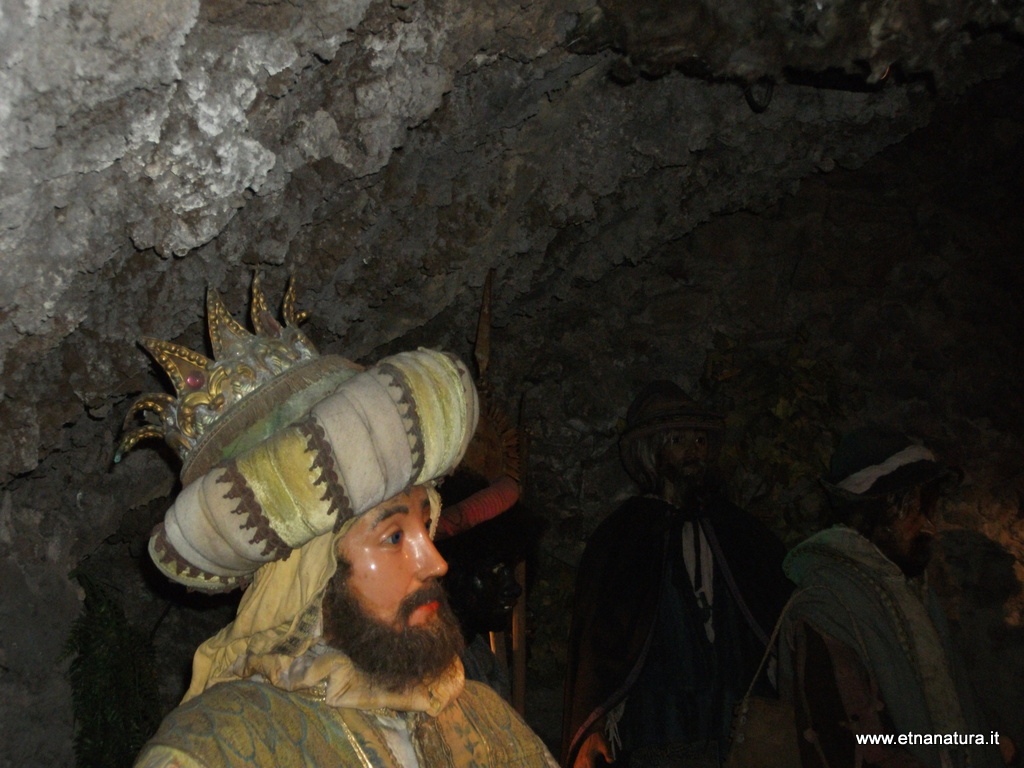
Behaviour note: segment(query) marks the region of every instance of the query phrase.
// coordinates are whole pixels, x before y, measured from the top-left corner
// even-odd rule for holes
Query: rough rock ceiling
[[[824,86],[867,87],[889,78],[926,78],[941,90],[956,86],[961,77],[953,63],[964,58],[979,36],[995,31],[1020,32],[1020,4],[1012,2],[958,2],[954,0],[902,2],[887,0],[852,2],[825,0],[770,0],[712,3],[665,0],[637,3],[626,0],[608,0],[583,13],[569,40],[569,49],[592,52],[612,47],[630,60],[617,71],[627,78],[630,69],[655,77],[677,68],[712,79],[729,79],[750,84],[761,80],[811,82]]]
[[[114,472],[110,463],[122,416],[133,395],[165,386],[134,341],[144,333],[202,349],[202,293],[212,284],[241,315],[253,267],[262,267],[269,295],[279,295],[287,273],[294,269],[313,335],[324,350],[371,359],[390,342],[443,342],[467,352],[483,277],[496,270],[495,317],[521,358],[506,352],[498,388],[515,395],[521,382],[559,377],[580,421],[546,431],[547,448],[588,471],[613,463],[605,440],[613,431],[606,385],[575,373],[651,362],[699,367],[729,301],[711,291],[680,299],[663,291],[643,264],[666,264],[674,284],[699,287],[703,268],[728,273],[735,253],[701,255],[703,267],[684,267],[668,256],[701,223],[723,212],[763,211],[816,173],[855,167],[929,121],[941,103],[1018,60],[1024,15],[1020,1],[744,3],[590,2],[455,3],[364,0],[287,3],[101,0],[90,2],[0,0],[0,584],[0,612],[24,618],[3,628],[0,658],[6,712],[29,718],[45,702],[57,733],[72,729],[66,689],[59,674],[47,675],[79,602],[66,574],[116,530],[129,509],[143,529],[174,485],[173,466],[155,451],[140,451]],[[663,335],[610,361],[569,337],[607,334],[593,305],[620,300],[618,287],[636,278],[653,281],[648,308],[632,286],[630,311],[644,323],[660,312],[677,312],[690,323],[673,356],[654,349],[674,342]],[[549,504],[581,505],[550,466],[535,481],[551,480]],[[565,359],[531,365],[531,354],[552,341]],[[59,737],[46,745],[59,765],[68,743]]]
[[[815,170],[858,163],[928,119],[938,82],[946,93],[1001,70],[1014,47],[1006,41],[1021,24],[1021,4],[1012,2],[717,4],[536,2],[516,5],[370,2],[250,3],[171,0],[142,7],[130,2],[24,4],[5,0],[0,71],[0,180],[2,406],[0,410],[0,471],[7,478],[30,471],[60,445],[65,426],[102,412],[139,387],[147,365],[131,343],[142,332],[170,338],[195,329],[198,297],[207,283],[219,286],[239,305],[243,263],[297,267],[324,337],[356,357],[449,308],[493,266],[508,274],[505,302],[546,302],[567,283],[547,279],[556,270],[590,279],[689,230],[714,212],[763,205]],[[835,70],[864,78],[857,90],[787,84],[789,70],[824,76]],[[778,79],[768,111],[753,113],[735,82]],[[608,77],[625,65],[660,78],[623,88]],[[890,65],[930,80],[872,85]],[[579,250],[599,238],[616,247]]]

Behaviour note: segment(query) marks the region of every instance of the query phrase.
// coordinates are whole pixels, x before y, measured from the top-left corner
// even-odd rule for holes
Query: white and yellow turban
[[[459,462],[476,427],[478,412],[477,394],[469,372],[456,358],[442,352],[421,349],[388,357],[361,373],[349,373],[335,391],[314,404],[298,421],[281,428],[238,455],[221,462],[186,485],[150,539],[149,550],[154,561],[168,577],[198,591],[223,591],[248,583],[256,570],[266,563],[283,558],[321,534],[340,529],[344,523],[409,488],[444,475]]]
[[[349,521],[413,485],[427,483],[450,471],[461,459],[475,431],[479,414],[478,396],[469,370],[453,355],[426,349],[396,354],[367,369],[337,355],[320,355],[298,327],[306,315],[296,310],[294,285],[288,284],[283,303],[283,325],[270,313],[257,274],[253,279],[250,318],[255,334],[233,319],[215,290],[207,294],[207,322],[213,359],[173,342],[144,337],[142,343],[170,377],[176,392],[143,395],[130,407],[115,461],[142,439],[162,438],[182,457],[182,491],[150,538],[149,551],[155,563],[169,578],[199,591],[220,592],[248,584],[261,565],[280,560],[322,534],[339,531]],[[146,414],[158,416],[159,425],[149,418],[132,428],[135,419]]]

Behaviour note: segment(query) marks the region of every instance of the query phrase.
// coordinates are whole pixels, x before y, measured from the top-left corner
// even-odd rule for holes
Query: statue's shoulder
[[[203,768],[230,768],[285,764],[299,766],[315,764],[306,752],[338,744],[325,707],[310,697],[279,690],[266,683],[247,681],[233,681],[215,685],[177,708],[166,717],[144,751],[137,766],[141,768]],[[274,762],[287,756],[287,763]]]
[[[215,717],[222,713],[232,717],[242,714],[256,718],[267,717],[272,718],[280,715],[282,710],[305,710],[316,706],[316,699],[296,693],[281,690],[267,683],[248,680],[236,680],[217,684],[181,705],[173,712],[171,716],[190,717],[194,713],[202,713],[203,717]]]
[[[466,679],[464,687],[457,700],[463,708],[469,707],[474,709],[483,708],[496,708],[513,710],[506,700],[501,697],[494,689],[482,682]]]
[[[602,521],[601,525],[607,528],[628,527],[634,527],[643,521],[647,521],[651,523],[662,521],[679,511],[677,507],[661,499],[651,496],[634,496],[628,498],[621,503]]]
[[[192,755],[164,745],[153,745],[144,750],[139,756],[133,768],[210,768],[197,760]]]
[[[487,756],[482,764],[511,767],[547,766],[555,764],[548,748],[519,715],[499,694],[489,687],[476,681],[467,680],[464,689],[452,706],[448,707],[439,719],[442,729],[447,732],[445,739],[450,749]]]

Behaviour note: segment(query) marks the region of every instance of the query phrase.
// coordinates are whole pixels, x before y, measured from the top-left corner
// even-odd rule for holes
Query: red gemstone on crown
[[[193,389],[199,389],[205,384],[205,377],[200,373],[191,373],[186,378],[186,382],[189,387]]]

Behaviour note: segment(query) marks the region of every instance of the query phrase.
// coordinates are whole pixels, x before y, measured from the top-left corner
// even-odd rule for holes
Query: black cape
[[[584,738],[603,722],[604,716],[624,698],[640,677],[664,596],[667,573],[677,549],[681,561],[680,531],[687,516],[678,508],[659,499],[640,497],[629,499],[600,524],[588,542],[579,566],[570,636],[563,711],[562,764],[570,767]],[[715,558],[715,609],[716,649],[729,625],[745,637],[728,639],[737,652],[719,663],[720,673],[733,679],[718,681],[732,689],[719,703],[727,734],[732,704],[742,695],[755,672],[776,619],[793,587],[780,568],[786,550],[769,528],[718,495],[705,501],[698,516]],[[719,621],[719,610],[730,610],[735,621]],[[696,600],[688,589],[678,591],[692,598],[691,614],[696,618]],[[692,635],[704,638],[702,627]],[[699,649],[689,655],[699,657]]]

